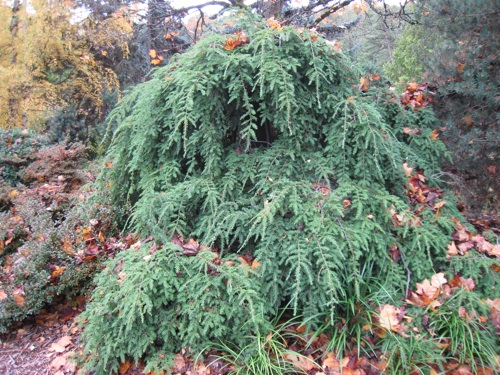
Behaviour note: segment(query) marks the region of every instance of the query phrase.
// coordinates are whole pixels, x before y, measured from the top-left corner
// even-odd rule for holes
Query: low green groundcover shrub
[[[6,331],[12,323],[38,313],[47,305],[62,297],[80,294],[87,290],[92,274],[99,266],[100,260],[114,250],[109,233],[114,231],[109,206],[105,204],[106,194],[98,195],[85,185],[92,179],[92,165],[86,158],[86,148],[78,143],[70,145],[62,144],[38,149],[39,144],[33,140],[40,138],[28,134],[19,135],[6,150],[0,149],[0,158],[5,158],[7,164],[22,156],[23,163],[19,164],[15,173],[0,177],[0,332]],[[92,191],[95,201],[88,200]],[[25,144],[29,139],[31,146]]]
[[[495,277],[488,254],[478,254],[478,259],[465,265],[447,255],[447,248],[460,216],[451,198],[440,190],[438,161],[445,149],[434,128],[436,121],[431,109],[405,107],[375,74],[362,76],[351,62],[312,32],[291,27],[270,28],[262,20],[252,19],[239,35],[210,35],[166,66],[157,70],[151,80],[139,86],[122,100],[111,116],[119,123],[100,180],[109,191],[114,205],[130,214],[115,218],[145,238],[154,237],[154,250],[149,243],[129,249],[107,264],[83,318],[87,321],[83,335],[88,368],[104,374],[128,357],[147,359],[152,369],[167,367],[165,354],[185,346],[198,351],[209,341],[239,342],[261,330],[264,335],[269,323],[284,305],[294,313],[307,317],[311,328],[335,319],[338,305],[350,288],[357,297],[366,281],[361,271],[366,264],[372,264],[372,275],[403,295],[405,290],[439,270],[484,279],[483,290],[495,291]]]

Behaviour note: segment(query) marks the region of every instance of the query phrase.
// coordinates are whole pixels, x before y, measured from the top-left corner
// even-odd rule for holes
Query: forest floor
[[[77,373],[76,365],[70,358],[79,350],[79,341],[80,331],[74,322],[76,316],[83,310],[85,303],[84,298],[77,298],[41,311],[37,316],[15,324],[9,332],[0,336],[0,373],[6,375],[72,375]]]
[[[0,374],[5,375],[74,375],[82,373],[76,364],[74,357],[81,350],[80,337],[80,330],[75,320],[85,307],[85,300],[82,296],[78,298],[58,304],[42,311],[37,316],[15,324],[8,333],[0,335]],[[135,366],[130,364],[120,369],[120,375],[136,375],[143,374],[141,364]]]
[[[0,335],[0,375],[68,375],[87,374],[92,375],[93,372],[85,372],[78,367],[75,361],[76,354],[81,353],[80,334],[81,332],[76,322],[77,317],[85,308],[85,297],[79,297],[62,303],[52,305],[35,316],[14,324],[8,332]],[[208,356],[207,360],[211,363],[206,365],[202,362],[194,363],[193,359],[177,353],[175,357],[173,370],[175,374],[191,375],[226,374],[229,370],[225,364]],[[133,364],[128,360],[120,365],[119,375],[144,375],[144,363]]]

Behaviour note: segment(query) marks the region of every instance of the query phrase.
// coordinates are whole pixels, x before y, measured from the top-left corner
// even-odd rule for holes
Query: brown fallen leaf
[[[413,169],[414,168],[410,168],[406,162],[404,164],[403,162],[403,167],[405,175],[406,176],[408,177],[411,176]]]
[[[366,375],[366,373],[361,369],[355,369],[345,368],[345,366],[342,370],[342,375]]]
[[[379,314],[379,322],[381,327],[385,329],[397,332],[399,328],[399,324],[401,320],[401,309],[395,307],[395,306],[388,304],[384,304]]]
[[[438,288],[442,288],[443,285],[447,283],[447,279],[444,277],[444,273],[442,272],[435,274],[431,277],[431,285]]]
[[[349,359],[348,357],[343,358],[342,363],[338,359],[336,354],[332,352],[327,352],[323,360],[323,368],[325,371],[326,369],[328,374],[340,374],[341,367],[344,367],[348,365]]]
[[[461,365],[456,369],[451,372],[452,375],[473,375],[474,373],[472,371],[470,366],[466,365]]]
[[[290,354],[285,354],[284,357],[290,361],[294,367],[295,367],[302,370],[309,371],[317,367],[313,359],[310,355],[306,357],[305,356],[293,354],[289,353]]]
[[[51,363],[50,362],[49,368],[56,370],[58,370],[62,368],[66,363],[66,358],[63,357],[65,356],[59,356],[55,358],[54,359]]]
[[[429,282],[430,281],[426,279],[421,283],[417,283],[416,285],[417,289],[417,293],[421,295],[425,295],[432,300],[436,299],[439,294],[440,289],[439,287],[434,285]]]
[[[283,29],[282,28],[280,22],[274,19],[276,18],[272,17],[268,19],[267,19],[266,23],[268,24],[269,28],[279,30]]]
[[[128,359],[123,362],[119,364],[118,369],[120,374],[124,374],[128,371],[131,366],[130,359],[129,361]]]
[[[471,291],[475,288],[475,283],[473,279],[471,278],[466,279],[461,276],[457,275],[456,275],[449,281],[449,285],[452,287],[460,287],[465,289]]]
[[[14,299],[16,304],[20,307],[22,307],[23,306],[25,301],[24,297],[20,296],[22,295],[14,294]]]
[[[70,336],[62,336],[57,342],[58,345],[65,347],[72,343],[72,337]]]
[[[456,243],[452,241],[450,245],[449,243],[447,246],[448,250],[447,253],[447,257],[449,257],[453,256],[458,255],[458,250],[455,244]]]
[[[51,352],[62,353],[66,350],[64,346],[60,345],[57,343],[52,343],[48,350],[49,351]]]
[[[68,360],[64,366],[64,370],[65,374],[74,374],[76,371],[76,363],[72,360],[69,361]],[[70,352],[65,355],[66,359],[67,359],[75,354],[74,352]]]
[[[196,362],[195,368],[194,371],[195,371],[193,375],[208,375],[211,373],[209,369],[210,368],[207,368],[205,364],[200,361],[201,362]],[[185,374],[187,375],[187,373]]]
[[[175,354],[174,361],[174,367],[173,371],[182,372],[185,370],[186,364],[184,357],[180,354]]]
[[[418,90],[419,88],[419,87],[418,83],[414,82],[410,82],[406,88],[406,90],[412,93]]]
[[[73,256],[75,253],[72,243],[70,239],[64,239],[62,242],[62,248],[65,253],[70,256]]]

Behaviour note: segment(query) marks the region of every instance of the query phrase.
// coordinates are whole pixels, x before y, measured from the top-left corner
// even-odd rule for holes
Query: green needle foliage
[[[135,88],[112,113],[113,119],[118,124],[101,179],[118,207],[129,210],[130,216],[117,218],[141,235],[154,237],[164,247],[149,258],[147,248],[125,250],[102,274],[84,317],[88,321],[84,334],[91,368],[105,369],[118,366],[115,357],[156,358],[153,353],[176,350],[184,346],[198,349],[209,340],[239,342],[258,333],[285,304],[295,313],[307,317],[328,315],[333,322],[338,302],[344,299],[347,284],[356,296],[365,282],[361,270],[364,264],[373,264],[373,272],[401,291],[411,282],[418,281],[447,266],[446,246],[454,229],[450,216],[459,216],[450,199],[438,212],[428,203],[417,212],[406,195],[407,181],[403,164],[425,171],[430,186],[436,186],[437,161],[444,150],[441,141],[431,138],[435,118],[429,108],[405,110],[384,86],[374,79],[370,88],[359,90],[360,74],[349,60],[311,32],[290,27],[270,28],[262,20],[250,19],[245,30],[249,42],[232,49],[223,47],[229,37],[242,41],[234,35],[211,35],[155,72],[151,80]],[[173,235],[194,238],[209,249],[190,257],[183,255],[180,247],[171,243]],[[250,253],[258,262],[251,273],[235,256]],[[388,248],[396,243],[402,257],[392,259]],[[127,276],[120,282],[118,265]],[[395,224],[393,211],[398,213],[399,222]],[[409,134],[404,128],[419,129]],[[310,322],[314,328],[323,322]]]
[[[147,245],[119,253],[97,277],[93,301],[81,319],[88,319],[86,326],[86,340],[87,366],[98,373],[108,373],[110,369],[117,371],[120,360],[145,358],[152,369],[166,368],[171,358],[168,354],[181,350],[182,346],[203,347],[210,341],[234,335],[239,345],[245,342],[243,338],[248,332],[266,330],[259,325],[264,321],[262,308],[265,304],[249,269],[225,264],[219,266],[213,262],[214,254],[209,251],[202,251],[195,257],[176,256],[177,245],[169,244],[150,255],[151,246]]]

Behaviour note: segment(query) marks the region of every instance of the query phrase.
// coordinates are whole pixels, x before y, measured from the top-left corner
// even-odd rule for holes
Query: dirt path
[[[0,336],[0,374],[7,375],[72,375],[77,373],[75,363],[69,359],[78,351],[79,336],[80,332],[74,323],[75,317],[82,311],[84,304],[84,299],[77,299],[56,306],[48,311],[43,311],[34,318],[14,325],[9,332]]]

